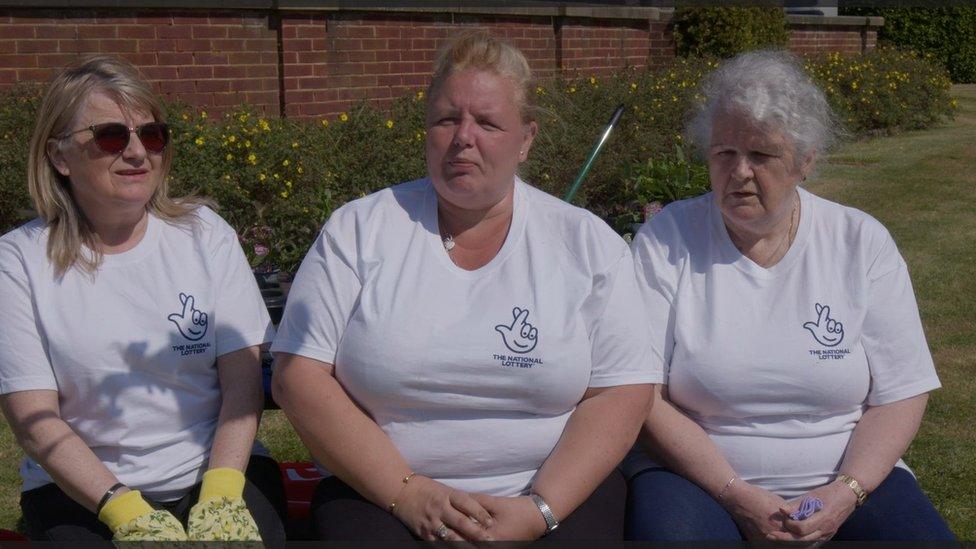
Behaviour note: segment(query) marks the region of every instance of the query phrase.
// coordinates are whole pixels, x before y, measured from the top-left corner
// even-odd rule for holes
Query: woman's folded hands
[[[781,510],[787,506],[786,500],[779,496],[758,486],[739,480],[730,486],[728,491],[720,501],[726,509],[732,516],[747,540],[765,540],[777,532],[785,534],[783,521],[785,517]]]
[[[785,517],[784,524],[784,532],[773,532],[767,538],[772,540],[801,541],[830,540],[840,527],[855,509],[857,498],[848,486],[839,481],[835,480],[788,502],[781,510]],[[822,509],[805,520],[793,520],[789,516],[798,509],[802,501],[806,497],[820,498],[822,505]]]
[[[510,541],[539,539],[546,531],[547,525],[539,509],[529,496],[506,497],[495,497],[484,494],[473,494],[474,498],[491,514],[494,520],[493,526],[488,530],[494,539]]]
[[[416,475],[403,489],[392,512],[402,522],[418,537],[425,540],[474,541],[491,541],[495,539],[490,533],[494,520],[488,510],[470,494],[450,487],[427,477]]]

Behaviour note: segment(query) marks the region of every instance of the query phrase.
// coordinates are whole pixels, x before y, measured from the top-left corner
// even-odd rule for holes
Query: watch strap
[[[867,493],[855,478],[847,474],[839,474],[837,478],[849,487],[856,497],[856,506],[859,507],[866,501],[868,495]]]

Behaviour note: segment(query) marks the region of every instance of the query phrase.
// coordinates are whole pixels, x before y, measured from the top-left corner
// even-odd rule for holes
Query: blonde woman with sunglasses
[[[96,539],[137,540],[284,540],[278,514],[265,496],[281,479],[253,474],[262,458],[250,459],[262,405],[259,346],[273,338],[273,328],[233,228],[199,201],[168,198],[166,178],[173,154],[163,106],[134,67],[118,59],[102,56],[82,60],[56,75],[41,103],[30,147],[28,183],[38,218],[0,238],[0,300],[6,308],[0,319],[0,406],[26,456],[21,466],[23,519],[30,538],[45,541]]]

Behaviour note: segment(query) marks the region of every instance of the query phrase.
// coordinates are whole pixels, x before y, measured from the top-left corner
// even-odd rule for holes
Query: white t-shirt
[[[647,314],[638,298],[633,261],[625,242],[598,218],[516,180],[512,224],[501,250],[487,265],[470,272],[455,266],[444,249],[438,229],[436,192],[427,179],[397,185],[346,205],[333,214],[297,273],[272,351],[301,355],[335,365],[334,376],[391,439],[413,470],[462,490],[504,496],[523,493],[556,444],[569,417],[588,388],[661,382],[660,356],[650,346]]]
[[[669,205],[639,231],[633,245],[659,348],[664,349],[669,395],[675,405],[703,428],[742,479],[789,498],[834,480],[853,430],[866,407],[882,405],[924,393],[940,386],[922,329],[907,267],[888,232],[875,219],[860,211],[833,203],[799,189],[801,216],[794,243],[779,263],[766,270],[739,253],[732,243],[712,194]],[[632,474],[651,464],[646,455],[631,453],[624,468]]]
[[[61,417],[121,481],[159,500],[176,499],[199,480],[209,455],[222,398],[215,363],[217,356],[272,340],[274,330],[234,230],[210,209],[198,208],[198,224],[185,226],[172,225],[150,215],[146,233],[137,246],[121,254],[106,255],[94,278],[75,267],[58,280],[46,255],[48,228],[38,219],[0,237],[0,299],[5,311],[0,317],[0,393],[45,389],[58,391]],[[52,482],[36,462],[26,458],[21,468],[24,491]]]

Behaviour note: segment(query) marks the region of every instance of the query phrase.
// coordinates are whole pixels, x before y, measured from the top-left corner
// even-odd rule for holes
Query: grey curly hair
[[[710,144],[712,127],[716,115],[730,113],[742,114],[752,119],[764,128],[781,132],[791,140],[795,148],[795,157],[799,164],[813,152],[821,154],[831,146],[840,133],[834,114],[823,93],[810,79],[804,71],[798,58],[789,52],[777,50],[758,50],[743,53],[723,63],[702,81],[701,90],[705,99],[688,123],[686,133],[688,139],[704,157]]]

